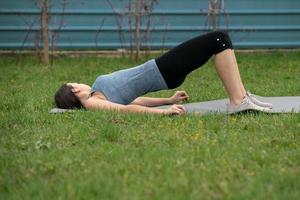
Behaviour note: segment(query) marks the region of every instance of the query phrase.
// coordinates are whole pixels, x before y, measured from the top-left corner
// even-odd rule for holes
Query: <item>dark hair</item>
[[[55,103],[58,108],[67,109],[69,109],[82,108],[83,106],[78,98],[72,91],[73,87],[69,85],[65,84],[63,84],[55,94],[54,99],[55,99]]]

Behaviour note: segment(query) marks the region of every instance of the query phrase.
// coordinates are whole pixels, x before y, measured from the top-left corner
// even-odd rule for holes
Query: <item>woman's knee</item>
[[[215,31],[214,33],[216,38],[217,38],[216,40],[221,42],[230,43],[231,43],[231,39],[229,35],[226,31]]]
[[[226,49],[231,49],[233,48],[232,45],[231,39],[229,35],[226,31],[217,31],[213,32],[214,34],[215,41],[216,43],[216,47],[215,54],[216,54]]]

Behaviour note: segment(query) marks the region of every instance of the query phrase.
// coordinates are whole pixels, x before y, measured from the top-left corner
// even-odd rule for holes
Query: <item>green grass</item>
[[[29,56],[2,57],[0,59],[0,128],[0,199],[176,199],[300,199],[300,115],[295,113],[274,115],[252,114],[229,116],[223,114],[199,115],[190,115],[170,117],[140,114],[122,114],[114,112],[104,112],[78,111],[74,113],[52,115],[47,112],[53,106],[53,94],[63,82],[80,82],[92,84],[97,75],[132,66],[138,64],[126,58],[103,58],[97,57],[57,58],[53,66],[45,66]],[[266,96],[300,95],[300,52],[274,52],[272,53],[241,53],[237,55],[243,80],[247,88],[254,93]],[[190,96],[190,102],[224,98],[226,94],[210,62],[202,68],[192,73],[180,89],[186,90]],[[149,96],[170,96],[174,91],[161,91]]]

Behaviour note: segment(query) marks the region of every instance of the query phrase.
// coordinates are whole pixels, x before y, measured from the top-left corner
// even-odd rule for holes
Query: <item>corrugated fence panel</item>
[[[134,16],[131,17],[131,23],[125,10],[129,8],[128,0],[49,0],[49,38],[54,48],[96,49],[109,49],[128,48],[134,43]],[[238,0],[224,0],[224,8],[219,13],[217,19],[217,28],[223,30],[227,30],[232,38],[235,48],[300,48],[300,0]],[[142,45],[152,49],[169,48],[196,35],[211,31],[210,20],[208,16],[208,0],[159,0],[150,16],[143,16],[142,23]],[[6,1],[0,0],[0,49],[21,49],[34,48],[40,45],[40,12],[38,0],[12,0]]]

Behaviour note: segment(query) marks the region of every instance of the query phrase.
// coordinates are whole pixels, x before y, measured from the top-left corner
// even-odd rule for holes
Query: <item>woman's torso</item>
[[[126,105],[132,102],[134,99],[147,93],[165,89],[167,89],[167,85],[160,72],[158,68],[154,59],[152,59],[145,63],[135,67],[123,70],[117,71],[113,73],[99,76],[94,83],[92,87],[91,93],[98,92],[104,95],[106,99],[112,102],[121,104]]]

